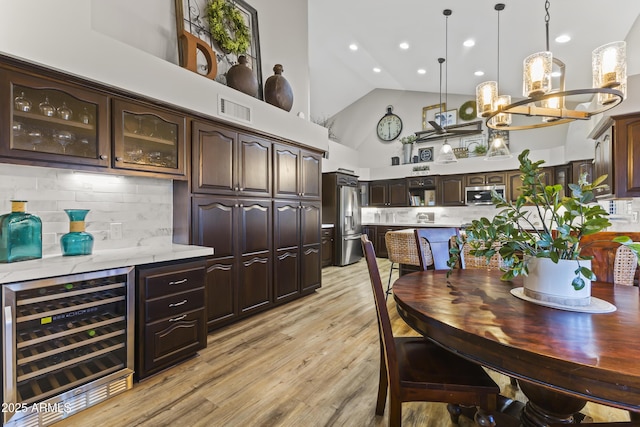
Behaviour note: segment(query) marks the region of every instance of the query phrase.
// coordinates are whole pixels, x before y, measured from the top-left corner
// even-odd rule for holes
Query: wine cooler
[[[134,338],[134,278],[133,267],[122,268],[2,285],[3,321],[2,337],[3,347],[3,424],[13,426],[45,426],[59,421],[75,413],[131,388],[133,384]]]

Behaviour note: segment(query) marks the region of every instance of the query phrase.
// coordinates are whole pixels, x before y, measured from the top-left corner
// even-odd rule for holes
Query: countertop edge
[[[363,221],[362,226],[375,226],[394,227],[417,228],[462,228],[464,224],[453,224],[431,223],[382,223],[370,222],[364,223]]]
[[[203,257],[213,255],[214,248],[190,245],[171,244],[171,245],[154,247],[150,246],[143,246],[130,248],[96,251],[90,255],[65,257],[61,255],[48,256],[41,259],[12,263],[0,264],[0,284],[4,284],[34,280],[50,277],[123,267],[177,260]]]

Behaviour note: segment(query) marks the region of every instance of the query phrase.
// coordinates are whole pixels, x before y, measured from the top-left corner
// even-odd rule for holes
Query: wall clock
[[[387,108],[387,112],[378,122],[376,129],[378,138],[386,142],[392,141],[398,137],[402,130],[402,120],[396,114],[392,113],[393,108],[390,104]]]
[[[423,148],[419,149],[419,161],[422,162],[427,162],[432,161],[434,160],[433,153],[433,147],[429,147],[427,148]]]

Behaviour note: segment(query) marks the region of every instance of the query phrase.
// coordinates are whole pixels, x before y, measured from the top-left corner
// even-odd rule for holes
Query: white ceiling
[[[439,93],[439,70],[438,57],[445,57],[445,22],[444,9],[451,9],[453,13],[448,19],[447,91],[452,94],[474,94],[477,83],[497,79],[498,13],[494,9],[496,0],[445,0],[437,2],[430,0],[309,0],[309,56],[311,83],[311,118],[331,117],[375,88]],[[553,0],[550,6],[550,51],[566,64],[566,90],[591,87],[591,53],[594,48],[609,42],[626,39],[640,13],[640,0]],[[507,5],[500,15],[500,93],[522,96],[522,61],[526,56],[545,49],[545,19],[544,0],[501,0]],[[627,45],[628,71],[630,75],[640,73],[640,44]],[[555,43],[555,36],[568,34],[573,40],[564,44]],[[463,42],[471,37],[476,43],[473,48],[464,47]],[[402,50],[397,46],[404,41],[410,44],[409,50]],[[476,69],[485,71],[484,77],[473,76]],[[355,52],[349,49],[351,42],[360,46]],[[423,76],[417,73],[419,67],[427,71]],[[371,70],[378,66],[382,71],[376,74]]]

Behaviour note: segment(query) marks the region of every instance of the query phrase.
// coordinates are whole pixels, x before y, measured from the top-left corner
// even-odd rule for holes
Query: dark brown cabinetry
[[[105,167],[110,165],[108,97],[103,94],[93,92],[71,84],[65,84],[51,79],[38,77],[7,70],[0,70],[0,87],[5,95],[3,107],[9,107],[0,109],[1,135],[0,154],[7,157],[51,163]]]
[[[432,206],[436,204],[436,188],[438,181],[437,177],[433,176],[426,177],[413,177],[407,178],[407,184],[409,196],[410,197],[409,204],[411,206]]]
[[[367,182],[359,181],[359,187],[360,195],[361,207],[368,207],[369,205],[369,182]]]
[[[408,196],[406,179],[395,179],[391,180],[373,181],[369,183],[369,206],[388,206],[408,206]]]
[[[205,261],[182,262],[162,265],[141,266],[137,269],[136,358],[136,377],[142,379],[193,355],[198,351],[206,347],[207,339],[205,299]]]
[[[320,202],[313,202],[285,200],[275,200],[274,208],[274,302],[278,303],[287,301],[320,287],[321,261],[321,240],[320,225],[321,206]]]
[[[325,267],[333,265],[333,259],[334,253],[333,249],[334,239],[334,231],[333,227],[329,228],[322,228],[321,247],[322,263],[322,267]]]
[[[214,255],[207,263],[207,294],[208,324],[210,328],[225,324],[237,318],[260,310],[270,305],[272,293],[272,257],[271,253],[272,241],[272,204],[270,200],[194,195],[193,200],[193,243],[214,248]]]
[[[507,185],[506,186],[507,195],[506,199],[511,201],[515,201],[521,193],[522,181],[522,174],[519,170],[515,170],[506,172]],[[543,185],[553,185],[554,181],[554,167],[549,167],[547,168],[542,168],[541,175],[541,180]]]
[[[465,185],[471,187],[475,186],[490,185],[504,185],[506,182],[506,172],[488,172],[486,173],[482,173],[465,175]]]
[[[569,164],[565,165],[553,167],[554,173],[553,181],[554,185],[560,185],[562,188],[559,194],[561,198],[570,194],[569,184],[573,182],[572,177],[572,166]]]
[[[571,182],[577,184],[580,178],[584,174],[587,182],[591,183],[597,177],[594,173],[593,168],[594,159],[585,159],[587,160],[571,161]]]
[[[185,161],[185,117],[168,111],[137,102],[131,102],[115,99],[113,103],[113,130],[112,128],[114,157],[112,165],[114,168],[161,173],[184,176],[186,172]]]
[[[274,144],[273,168],[274,178],[274,197],[314,199],[320,199],[321,195],[321,156],[315,153],[288,145]]]
[[[192,130],[192,153],[193,161],[192,180],[195,191],[205,193],[235,195],[245,195],[269,197],[271,193],[271,154],[272,146],[271,142],[258,137],[236,132],[228,128],[207,123],[194,122]]]
[[[603,189],[597,193],[598,197],[608,196],[619,198],[636,197],[640,196],[640,113],[635,113],[626,115],[614,116],[604,119],[594,130],[590,136],[596,140],[594,167],[594,173],[596,177],[608,173],[609,179],[604,183],[609,185],[609,189]]]
[[[439,194],[439,205],[444,206],[461,206],[465,205],[464,196],[464,175],[447,175],[440,177],[438,190]]]

